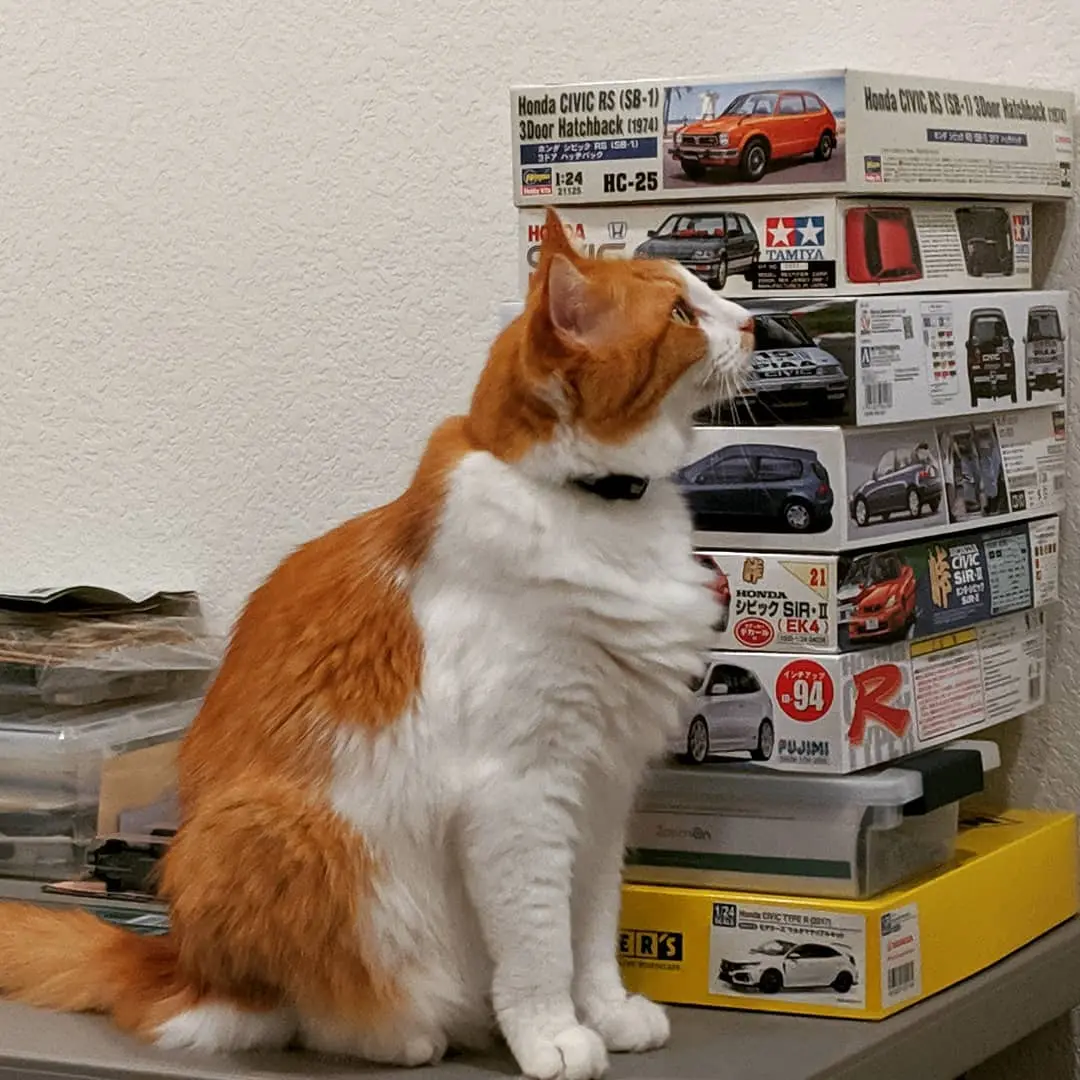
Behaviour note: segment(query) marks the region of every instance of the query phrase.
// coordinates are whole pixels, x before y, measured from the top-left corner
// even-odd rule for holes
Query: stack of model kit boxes
[[[924,938],[949,934],[959,961],[948,970],[920,949],[919,906],[935,912],[941,898],[865,899],[950,862],[957,840],[957,799],[981,788],[983,772],[997,763],[994,744],[951,742],[1031,710],[1046,699],[1046,619],[1057,597],[1059,516],[1064,500],[1068,334],[1067,293],[1034,289],[1034,225],[1044,203],[1071,197],[1073,95],[846,71],[770,79],[653,81],[513,89],[514,190],[519,212],[519,287],[526,288],[551,203],[580,248],[599,257],[672,258],[754,315],[756,346],[751,376],[739,398],[698,417],[693,453],[676,477],[693,511],[699,559],[713,570],[718,607],[714,649],[672,751],[687,763],[654,771],[631,826],[622,956],[630,981],[666,1000],[870,1017],[886,1015],[976,970],[1077,911],[1069,824],[1019,816],[1012,838],[1031,851],[1003,870],[1016,909],[1032,909],[1018,893],[1045,829],[1055,830],[1063,877],[1029,875],[1060,900],[982,953],[954,939],[963,926],[924,924]],[[957,867],[929,879],[953,903],[989,879],[956,884]],[[991,863],[997,840],[961,833]],[[699,903],[711,921],[700,934],[681,920],[699,918]]]

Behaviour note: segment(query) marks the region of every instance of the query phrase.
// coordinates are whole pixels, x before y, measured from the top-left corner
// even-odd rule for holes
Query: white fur
[[[401,1017],[399,1037],[426,1045],[476,1044],[495,1019],[526,1076],[592,1079],[606,1070],[606,1050],[642,1050],[664,1044],[670,1031],[663,1009],[623,989],[615,954],[625,820],[640,774],[674,729],[689,679],[699,671],[714,609],[706,572],[692,560],[689,514],[667,475],[686,459],[693,412],[744,375],[748,354],[740,329],[749,316],[687,274],[688,293],[709,338],[709,355],[674,388],[654,424],[624,446],[590,443],[567,426],[556,439],[513,467],[481,452],[467,456],[454,472],[433,550],[410,586],[413,609],[425,641],[425,670],[417,708],[377,737],[345,737],[338,748],[333,802],[373,847],[381,871],[372,918],[381,960],[403,980],[412,1000],[412,1015]],[[607,502],[564,483],[572,475],[629,471],[650,476],[650,486],[640,502]]]
[[[672,391],[652,425],[624,446],[593,443],[567,424],[554,440],[513,466],[483,452],[465,456],[452,474],[435,539],[422,568],[398,585],[407,592],[426,647],[421,692],[414,709],[374,737],[362,731],[342,735],[336,749],[332,804],[363,836],[378,866],[361,928],[378,961],[400,981],[408,1000],[390,1033],[334,1028],[318,1017],[300,1017],[300,1038],[313,1047],[406,1065],[436,1060],[448,1045],[477,1046],[498,1026],[525,1075],[542,1080],[591,1080],[606,1071],[608,1051],[646,1050],[664,1044],[670,1031],[663,1009],[624,990],[615,955],[625,821],[640,775],[672,734],[692,675],[699,673],[715,609],[707,572],[692,559],[690,514],[667,475],[686,459],[693,412],[744,373],[748,355],[740,330],[748,315],[686,274],[689,295],[709,340],[708,354]],[[214,1026],[225,1042],[244,1042],[238,1020],[201,1008],[169,1022],[160,1037],[170,1045],[203,1045]],[[639,502],[606,502],[567,483],[571,476],[631,471],[651,478]]]
[[[156,1044],[164,1049],[181,1049],[205,1052],[222,1051],[242,1051],[257,1048],[283,1048],[289,1043],[296,1029],[296,1019],[290,1010],[278,1010],[256,1013],[225,1004],[203,1004],[178,1014],[159,1026],[156,1033]]]

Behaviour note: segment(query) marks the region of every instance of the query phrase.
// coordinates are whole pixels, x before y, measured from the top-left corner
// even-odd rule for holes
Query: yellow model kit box
[[[1076,816],[1070,813],[1016,811],[962,825],[952,865],[867,901],[853,901],[625,884],[619,941],[620,961],[628,988],[662,1002],[873,1020],[882,1019],[980,972],[1078,913]]]

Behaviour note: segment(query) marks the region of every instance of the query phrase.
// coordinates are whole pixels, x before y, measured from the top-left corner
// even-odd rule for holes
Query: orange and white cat
[[[549,212],[545,241],[523,313],[496,339],[467,415],[448,420],[434,433],[409,488],[395,501],[350,521],[292,553],[253,595],[235,627],[225,660],[179,755],[182,824],[163,866],[161,889],[172,914],[167,937],[140,937],[83,914],[0,904],[0,991],[11,998],[55,1009],[109,1012],[120,1026],[164,1047],[222,1051],[292,1044],[406,1066],[434,1062],[450,1047],[479,1047],[499,1030],[527,1077],[587,1079],[604,1074],[608,1051],[639,1051],[663,1045],[670,1032],[664,1009],[623,989],[615,951],[625,819],[643,769],[665,746],[701,660],[714,612],[708,572],[692,559],[690,515],[668,475],[688,457],[692,413],[734,389],[747,373],[752,340],[747,314],[671,262],[588,260],[571,248],[557,215]]]

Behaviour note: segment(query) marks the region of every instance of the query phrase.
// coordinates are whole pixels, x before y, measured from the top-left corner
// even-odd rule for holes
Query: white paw
[[[603,1041],[597,1033],[579,1024],[574,1024],[550,1036],[540,1036],[523,1039],[514,1048],[515,1057],[524,1075],[532,1080],[598,1080],[606,1073],[608,1066],[607,1056]]]
[[[601,1036],[608,1050],[612,1052],[643,1052],[664,1046],[670,1037],[670,1023],[666,1012],[663,1007],[640,995],[630,995],[618,1001],[586,1003],[583,1008],[584,1018]]]

